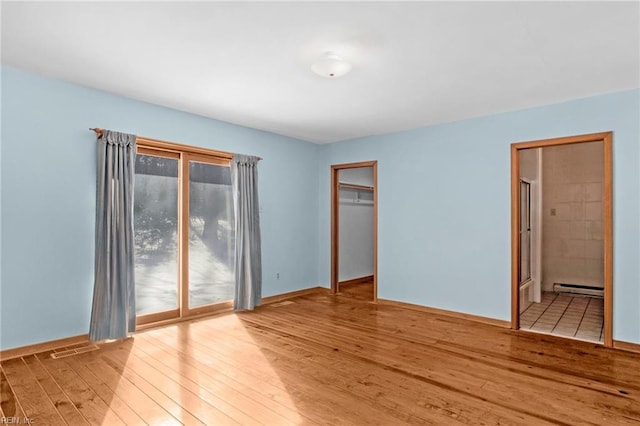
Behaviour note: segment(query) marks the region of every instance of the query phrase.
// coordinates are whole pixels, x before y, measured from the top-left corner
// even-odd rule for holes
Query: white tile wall
[[[603,285],[604,281],[603,265],[604,253],[602,242],[603,234],[603,146],[602,142],[593,142],[543,148],[543,201],[542,268],[543,290],[552,291],[554,283]]]

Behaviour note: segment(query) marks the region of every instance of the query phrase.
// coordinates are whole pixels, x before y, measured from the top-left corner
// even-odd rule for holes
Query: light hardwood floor
[[[369,281],[364,283],[350,284],[340,284],[340,295],[345,297],[349,297],[355,299],[363,301],[373,301],[373,281]]]
[[[466,320],[366,302],[355,297],[313,294],[265,306],[249,313],[223,315],[140,332],[133,339],[101,345],[99,350],[53,360],[48,352],[1,362],[1,416],[30,417],[36,425],[88,424],[265,424],[269,425],[310,424],[394,425],[399,424],[480,424],[495,425],[594,424],[599,425],[640,424],[640,356],[579,341],[570,341],[551,336],[513,331]]]

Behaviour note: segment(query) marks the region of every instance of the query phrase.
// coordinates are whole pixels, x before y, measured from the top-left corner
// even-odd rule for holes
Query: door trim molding
[[[331,294],[335,294],[339,292],[339,239],[339,185],[338,172],[342,169],[369,167],[373,167],[373,254],[373,302],[377,302],[378,287],[377,272],[378,249],[377,234],[378,222],[377,218],[378,208],[377,173],[377,161],[367,161],[363,162],[349,163],[331,165],[331,199],[330,203],[331,207]]]
[[[520,212],[519,201],[519,150],[523,149],[544,147],[579,143],[603,141],[604,172],[603,191],[604,189],[603,207],[604,211],[603,224],[604,260],[604,346],[613,348],[613,194],[612,131],[582,135],[516,143],[511,143],[511,329],[519,329],[519,297],[518,274],[519,263],[518,232],[518,220]]]

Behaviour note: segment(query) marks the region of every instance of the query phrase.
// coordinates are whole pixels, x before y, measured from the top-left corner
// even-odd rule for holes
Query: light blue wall
[[[329,172],[331,164],[378,160],[379,217],[379,297],[506,320],[510,319],[510,143],[613,130],[614,136],[614,339],[640,343],[640,90],[633,90],[542,107],[439,125],[398,133],[364,138],[323,146],[318,167],[320,199],[319,282],[329,286],[330,278],[330,197]]]
[[[0,350],[87,333],[93,280],[95,193],[95,141],[88,127],[104,127],[177,142],[260,156],[260,199],[262,207],[264,296],[320,285],[329,286],[329,222],[330,164],[378,159],[379,196],[379,297],[508,320],[510,307],[509,146],[512,142],[614,130],[614,275],[614,339],[640,343],[640,90],[628,91],[549,106],[321,146],[144,103],[5,67],[2,71],[1,194]]]
[[[317,187],[316,165],[317,145],[189,114],[4,67],[2,71],[1,190],[2,250],[0,350],[87,333],[89,321],[93,282],[95,199],[95,137],[88,127],[103,127],[155,138],[227,151],[261,156],[259,183],[262,210],[264,295],[268,296],[317,285],[317,245],[318,195],[308,189]]]

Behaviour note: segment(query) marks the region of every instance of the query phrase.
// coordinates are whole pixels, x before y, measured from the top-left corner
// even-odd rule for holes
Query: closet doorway
[[[613,295],[612,244],[613,235],[612,187],[612,132],[601,133],[511,144],[512,290],[512,328],[601,343],[608,347],[613,347],[612,323]]]
[[[331,165],[331,294],[339,294],[369,301],[377,302],[377,161],[361,162],[335,165]]]

